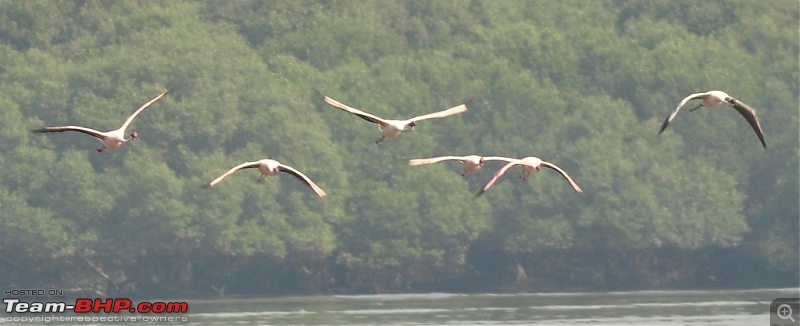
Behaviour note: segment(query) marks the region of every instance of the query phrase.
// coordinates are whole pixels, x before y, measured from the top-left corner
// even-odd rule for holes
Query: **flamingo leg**
[[[380,139],[378,139],[375,143],[377,144],[382,142],[386,137],[385,135],[382,135]]]

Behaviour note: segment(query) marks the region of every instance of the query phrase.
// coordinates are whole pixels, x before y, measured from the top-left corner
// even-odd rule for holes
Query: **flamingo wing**
[[[37,129],[30,130],[33,132],[38,133],[65,132],[68,131],[74,131],[83,133],[94,137],[102,140],[105,136],[105,134],[99,131],[89,128],[77,126],[54,126],[52,127],[48,127]]]
[[[167,94],[173,90],[167,90],[145,103],[136,110],[129,116],[121,127],[120,130],[124,131],[128,126],[135,118],[137,115],[157,101],[164,97]]]
[[[324,100],[325,102],[330,105],[337,108],[355,115],[367,121],[378,124],[382,126],[387,125],[387,123],[384,119],[363,111],[357,109],[344,104],[333,99],[325,95]]]
[[[567,173],[557,166],[551,163],[542,161],[542,165],[549,168],[554,170],[561,174],[571,185],[575,190],[576,191],[580,193],[582,190],[580,187]]]
[[[761,126],[757,118],[756,111],[744,103],[738,100],[733,99],[732,107],[742,115],[747,121],[753,129],[765,149],[767,148],[763,134]]]
[[[408,123],[413,122],[429,119],[440,118],[460,113],[464,112],[468,110],[467,106],[464,104],[459,105],[449,109],[437,112],[427,114],[415,117],[407,120]]]
[[[261,162],[255,161],[253,162],[246,162],[236,166],[230,169],[218,177],[207,184],[202,186],[202,188],[208,188],[212,187],[220,182],[228,176],[241,169],[253,168],[257,168]]]
[[[409,165],[414,166],[431,164],[447,160],[464,160],[465,158],[466,157],[456,156],[442,156],[440,157],[435,157],[423,159],[413,159],[409,160]]]
[[[476,197],[480,196],[491,188],[500,177],[510,168],[515,165],[519,164],[523,161],[521,160],[517,160],[506,164],[497,171],[492,178],[476,195]]]
[[[708,95],[708,93],[696,93],[688,96],[684,98],[668,117],[664,120],[660,128],[659,133],[660,134],[666,129],[668,125],[676,116],[682,107],[689,101],[695,99],[701,99]]]
[[[326,193],[309,178],[305,175],[292,167],[284,164],[281,164],[278,168],[281,172],[285,172],[290,174],[294,176],[300,180],[304,182],[320,197],[325,197]]]
[[[517,161],[520,159],[504,157],[494,156],[489,156],[487,157],[483,157],[484,161],[499,161],[512,162]]]

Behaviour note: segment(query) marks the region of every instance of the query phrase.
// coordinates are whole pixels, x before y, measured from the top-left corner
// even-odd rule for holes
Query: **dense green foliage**
[[[796,1],[423,1],[0,1],[0,258],[0,283],[6,288],[41,286],[86,290],[179,295],[202,294],[224,287],[235,293],[272,293],[280,291],[400,291],[461,281],[513,283],[536,290],[539,283],[604,288],[698,285],[714,274],[725,287],[769,284],[766,279],[798,281],[799,80],[798,9]],[[513,170],[480,199],[472,196],[501,164],[491,161],[481,170],[462,179],[457,162],[409,168],[409,158],[471,154],[538,157],[564,167],[585,190],[580,195],[549,169],[521,182]],[[725,90],[758,110],[770,150],[764,151],[748,125],[734,110],[713,108],[681,112],[664,134],[656,135],[661,121],[685,95],[713,89]],[[72,123],[104,130],[116,129],[135,107],[174,85],[180,88],[138,116],[129,129],[138,131],[140,139],[115,151],[95,153],[96,141],[81,133],[31,134],[29,128]],[[324,104],[321,93],[386,118],[410,117],[468,102],[471,110],[457,116],[422,122],[414,132],[374,145],[379,133],[376,127]],[[240,171],[209,191],[195,189],[240,162],[275,158],[306,173],[330,194],[322,200],[290,175],[274,176],[261,183],[253,170]]]

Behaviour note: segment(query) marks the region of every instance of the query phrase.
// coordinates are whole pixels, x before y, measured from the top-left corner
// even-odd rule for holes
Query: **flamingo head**
[[[409,123],[406,127],[407,130],[409,131],[413,131],[413,130],[416,126],[416,122],[413,121]]]
[[[485,162],[484,156],[483,158],[482,155],[479,159],[479,166],[483,166]]]
[[[130,140],[134,140],[138,139],[138,133],[135,131],[130,133],[130,138],[131,136]]]

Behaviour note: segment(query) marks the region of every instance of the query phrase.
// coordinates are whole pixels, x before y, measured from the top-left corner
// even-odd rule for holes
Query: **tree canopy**
[[[460,280],[514,276],[557,283],[568,278],[592,278],[587,287],[647,287],[688,284],[746,259],[754,267],[730,273],[725,286],[748,286],[753,275],[771,275],[797,283],[800,158],[798,6],[790,1],[444,1],[20,1],[0,0],[0,221],[0,282],[10,287],[43,285],[99,291],[187,295],[209,293],[209,284],[241,293],[344,291],[402,291]],[[409,168],[407,159],[472,154],[517,157],[535,156],[563,167],[585,190],[578,195],[558,174],[546,169],[522,182],[513,168],[486,195],[473,196],[502,164],[490,161],[479,171],[462,178],[456,162]],[[657,135],[658,126],[684,96],[713,89],[723,90],[757,109],[769,148],[765,152],[741,115],[725,107],[682,112],[663,134]],[[111,152],[95,153],[96,141],[80,133],[31,134],[28,129],[57,125],[79,125],[105,131],[118,128],[134,108],[171,87],[176,90],[140,114],[127,131],[138,131],[139,139]],[[413,132],[374,145],[379,133],[376,126],[324,104],[323,94],[382,117],[403,119],[467,103],[470,111],[450,117],[420,122]],[[273,158],[304,172],[329,193],[323,200],[287,173],[259,182],[255,170],[241,170],[210,190],[196,189],[238,163]],[[502,267],[481,269],[493,254],[510,259]],[[731,259],[711,262],[702,258],[713,252],[726,252]],[[622,285],[623,274],[642,276]]]

